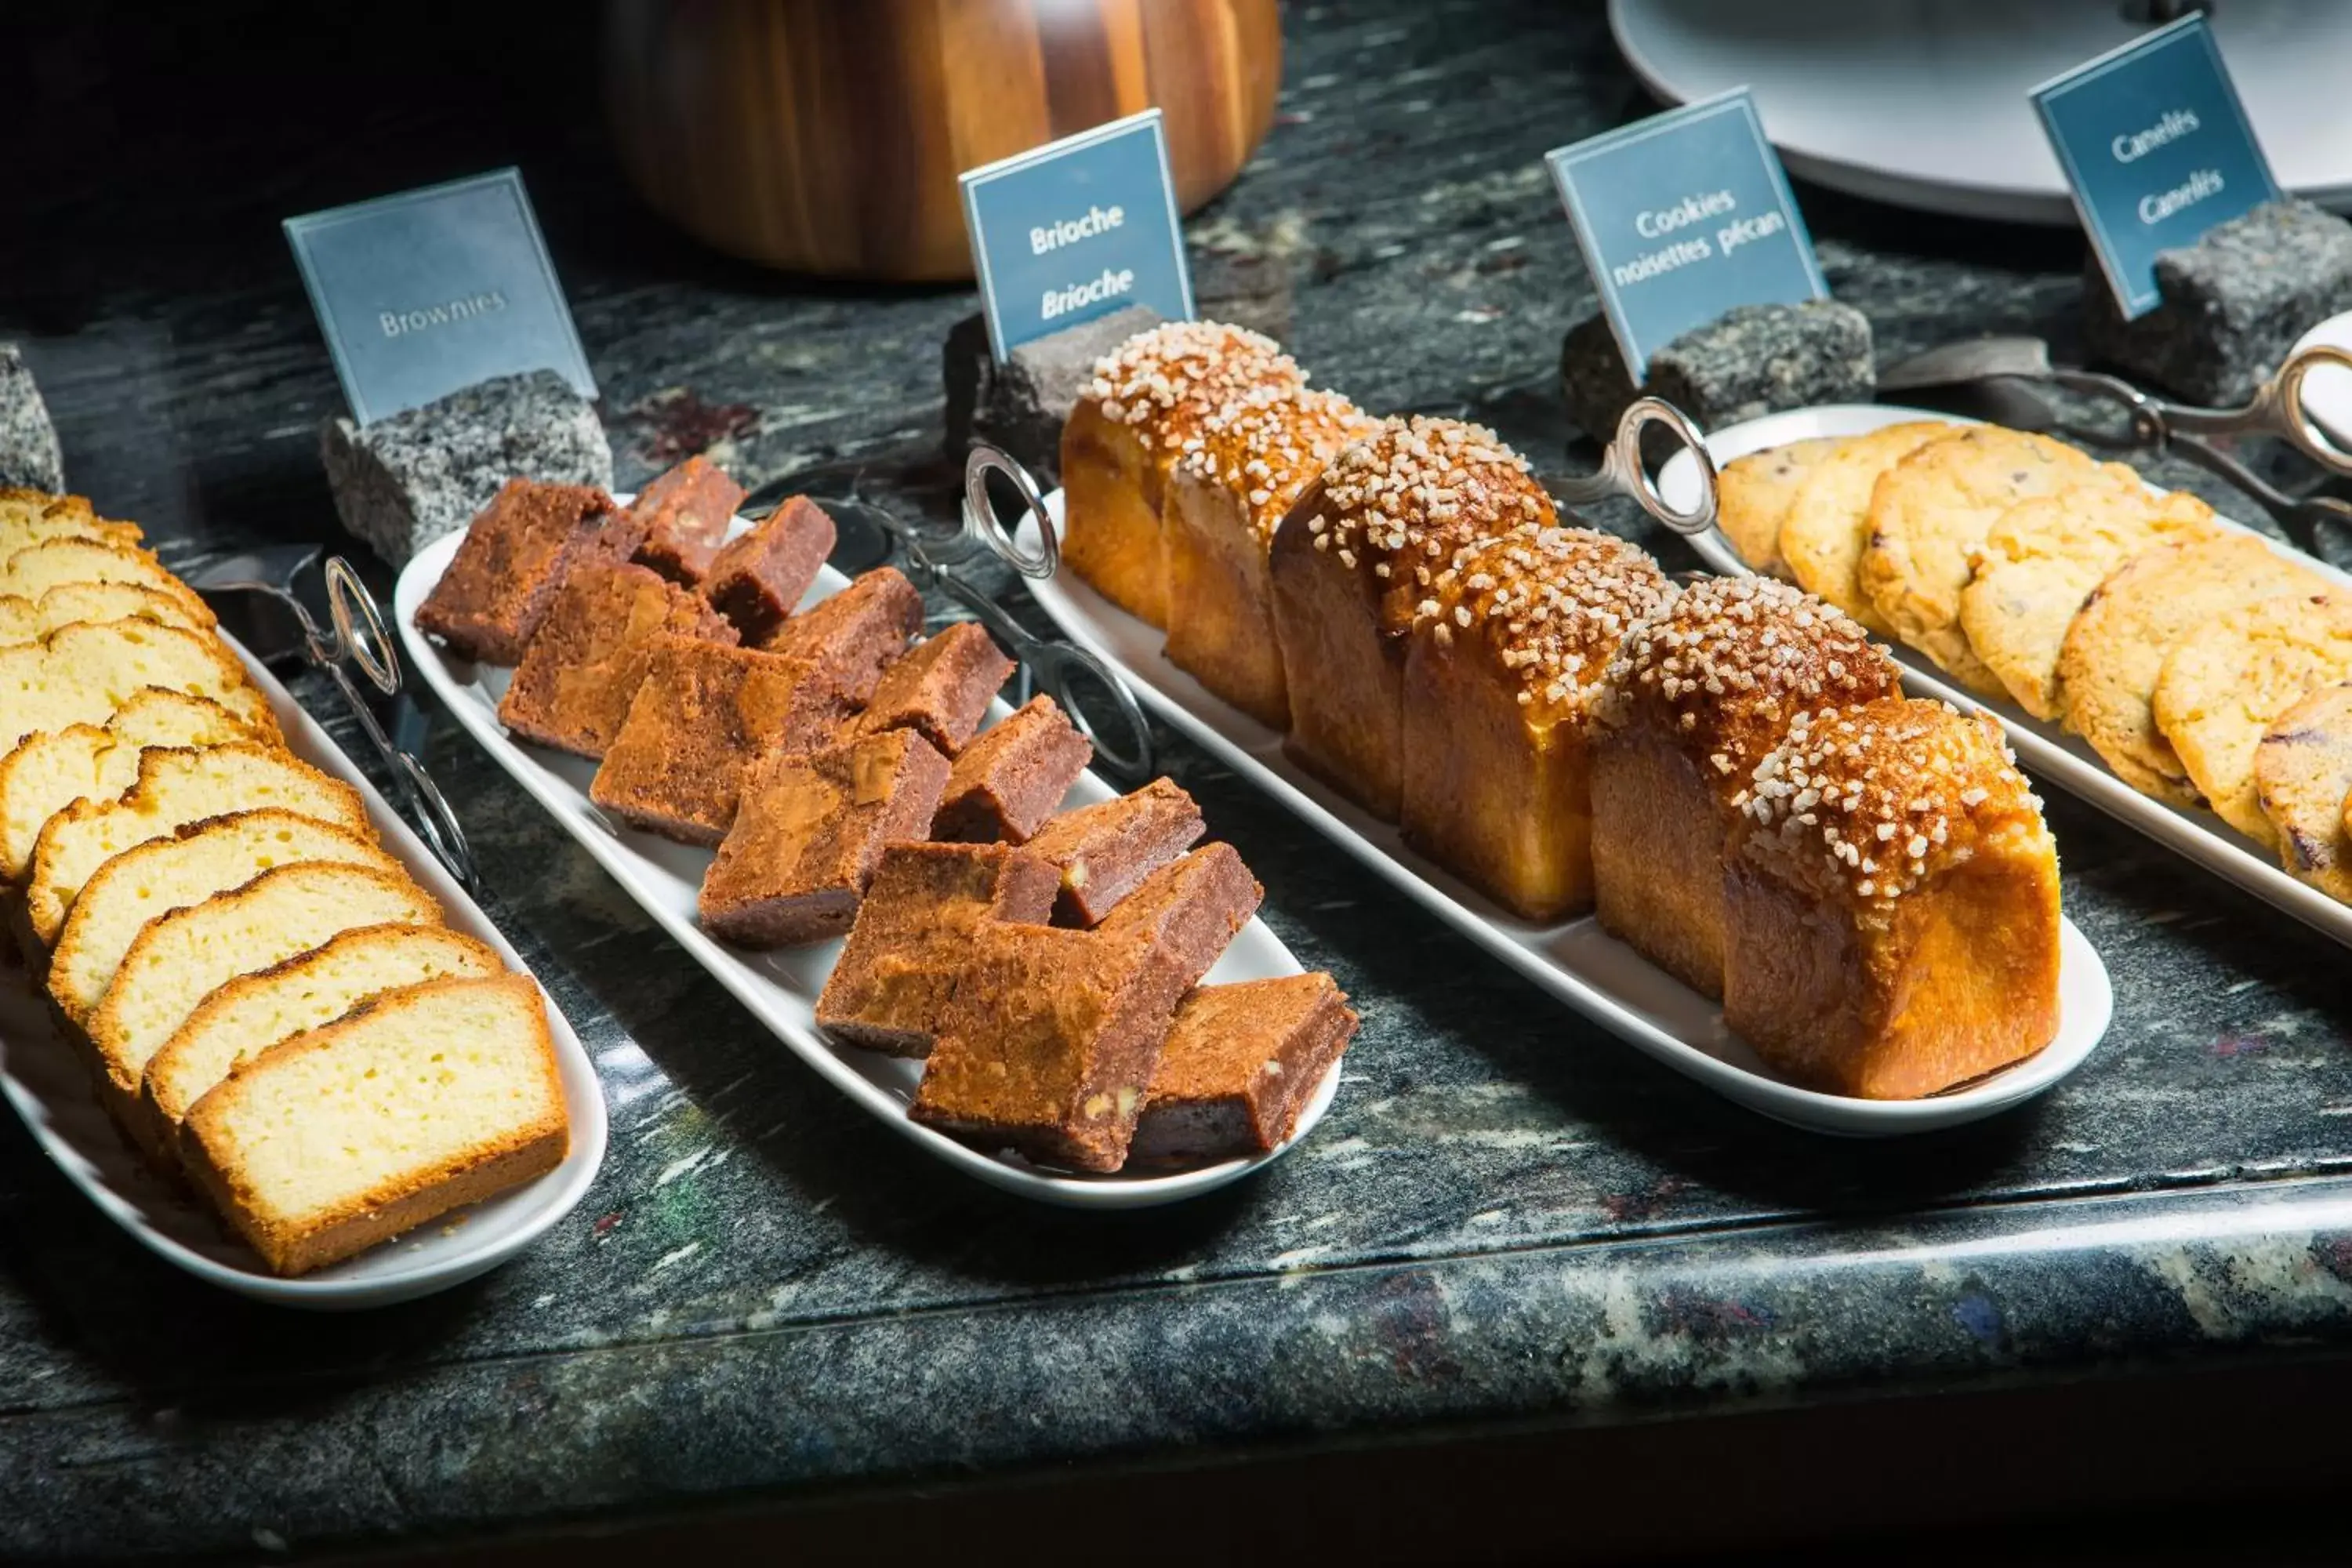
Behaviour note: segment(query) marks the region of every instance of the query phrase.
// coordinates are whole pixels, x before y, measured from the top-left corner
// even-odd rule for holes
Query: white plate
[[[342,1263],[293,1279],[275,1277],[209,1213],[164,1181],[129,1146],[94,1095],[89,1068],[80,1053],[58,1036],[23,967],[0,969],[0,1089],[54,1163],[106,1214],[143,1246],[200,1279],[257,1300],[317,1310],[348,1310],[385,1305],[436,1292],[483,1273],[515,1255],[574,1207],[601,1164],[607,1141],[607,1113],[595,1069],[562,1012],[544,997],[570,1121],[570,1152],[556,1168],[528,1184],[453,1213]],[[519,954],[330,736],[246,650],[224,635],[268,700],[293,754],[358,788],[384,846],[442,906],[450,928],[488,942],[512,971],[529,973]]]
[[[697,922],[698,895],[711,852],[619,826],[593,805],[586,794],[596,764],[583,758],[516,742],[495,715],[511,672],[459,659],[415,629],[415,613],[444,573],[463,535],[452,534],[421,551],[400,575],[394,609],[411,661],[483,748],[573,837],[660,926],[791,1049],[861,1107],[940,1159],[997,1187],[1039,1201],[1080,1208],[1140,1208],[1190,1198],[1252,1174],[1305,1138],[1329,1108],[1341,1069],[1336,1062],[1302,1112],[1292,1139],[1267,1153],[1165,1174],[1074,1174],[1035,1165],[1013,1153],[982,1152],[911,1120],[907,1110],[920,1077],[921,1063],[834,1043],[814,1025],[814,1005],[842,948],[839,941],[764,953],[739,950],[712,939]],[[1302,967],[1261,920],[1253,919],[1210,972],[1209,982],[1221,983],[1297,974]],[[1089,770],[1068,795],[1071,805],[1108,799],[1118,793]],[[805,603],[815,603],[845,586],[849,579],[827,566]],[[992,722],[1011,710],[1001,700],[992,707]]]
[[[2141,795],[2110,773],[2087,743],[2005,701],[1989,701],[1951,684],[1922,654],[1893,646],[1907,689],[1916,695],[1941,698],[1964,710],[1988,711],[2002,724],[2021,761],[2035,773],[2338,941],[2352,946],[2352,910],[2281,870],[2273,855],[2205,810],[2181,808]],[[1792,411],[1728,426],[1707,437],[1707,447],[1718,466],[1748,452],[1814,437],[1855,435],[1906,420],[1939,419],[1957,425],[1973,422],[1937,413],[1887,405],[1840,405]],[[1696,463],[1679,452],[1659,473],[1659,492],[1672,506],[1687,507],[1696,498]],[[2326,563],[2258,534],[2280,554],[2333,582],[2352,587],[2352,578]],[[1720,571],[1736,571],[1738,560],[1718,533],[1691,542],[1708,564]],[[2223,517],[2220,522],[2250,534],[2256,531]]]
[[[1867,1100],[1799,1088],[1772,1075],[1747,1044],[1726,1029],[1719,1007],[1604,932],[1591,916],[1547,925],[1524,921],[1403,845],[1396,826],[1381,821],[1311,777],[1283,753],[1281,734],[1233,708],[1160,657],[1162,634],[1106,601],[1070,572],[1029,587],[1065,634],[1121,669],[1145,704],[1415,901],[1561,1001],[1653,1056],[1752,1110],[1812,1131],[1860,1137],[1908,1133],[1960,1124],[2003,1110],[2046,1089],[2081,1064],[2106,1029],[2113,1006],[2108,976],[2095,949],[2069,921],[2062,932],[2061,1033],[2036,1057],[1953,1092],[1912,1101]],[[1025,521],[1018,542],[1027,552],[1037,549],[1034,521]],[[1062,515],[1062,493],[1045,498],[1057,527]]]
[[[2333,366],[2319,366],[2308,374],[2303,384],[2302,395],[2305,411],[2321,434],[2338,447],[2352,451],[2352,372]],[[2289,357],[2312,346],[2326,345],[2352,352],[2352,311],[2324,320],[2300,338],[2290,352]]]
[[[1967,217],[2071,226],[2078,220],[2063,175],[2028,95],[2040,82],[2146,32],[2119,0],[1817,0],[1768,6],[1748,0],[1611,0],[1612,31],[1635,76],[1665,102],[1685,102],[1744,85],[1751,87],[1766,131],[1791,174],[1858,196]],[[2352,199],[2352,140],[2345,136],[2340,64],[2352,43],[2352,9],[2296,0],[2233,0],[2212,10],[2214,30],[2260,142],[2284,188],[2337,208]]]

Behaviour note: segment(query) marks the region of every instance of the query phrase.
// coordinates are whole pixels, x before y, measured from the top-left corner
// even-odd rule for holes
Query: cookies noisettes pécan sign
[[[1000,359],[1023,343],[1139,303],[1172,321],[1192,317],[1191,285],[1160,111],[1155,108],[966,172],[961,177],[965,216],[992,350]]]
[[[1765,136],[1749,94],[1744,87],[1546,153],[1626,366],[1638,385],[1652,354],[1674,339],[1741,305],[1800,303],[1826,297],[1828,290],[1779,158]]]
[[[2161,302],[2154,268],[2158,251],[2192,245],[2210,230],[2281,195],[2203,15],[2192,14],[2095,58],[2033,89],[2031,95],[2067,179],[2072,196],[2124,317],[2142,316]]]

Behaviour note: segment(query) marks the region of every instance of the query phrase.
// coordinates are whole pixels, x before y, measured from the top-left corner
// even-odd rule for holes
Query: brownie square
[[[627,516],[644,531],[634,560],[676,583],[690,588],[701,583],[724,544],[728,528],[746,492],[730,477],[698,454],[650,481],[627,508]]]
[[[1062,881],[1055,918],[1061,923],[1089,927],[1097,924],[1141,881],[1181,854],[1201,837],[1205,826],[1199,808],[1187,793],[1164,776],[1122,797],[1072,810],[1047,822],[1028,842],[1028,850],[1056,866]]]
[[[803,496],[787,499],[770,516],[717,552],[709,563],[703,586],[707,598],[738,626],[746,641],[760,646],[793,615],[835,546],[835,528],[827,512]]]
[[[688,843],[716,845],[733,823],[742,770],[751,760],[775,752],[806,750],[825,742],[846,710],[838,692],[808,662],[720,644],[665,635],[657,637],[644,678],[590,787],[591,800],[635,826]]]
[[[982,626],[969,621],[954,623],[904,655],[885,669],[857,724],[863,733],[901,727],[917,729],[942,752],[953,758],[973,736],[996,693],[1015,668]]]
[[[614,504],[604,491],[591,487],[546,484],[518,479],[508,481],[469,527],[442,577],[416,612],[416,626],[469,659],[498,665],[516,665],[570,568],[582,560],[607,554],[625,542],[623,529],[604,537]]]
[[[947,760],[916,732],[896,731],[808,752],[775,754],[752,763],[745,772],[736,817],[703,879],[698,907],[703,925],[724,940],[754,948],[818,942],[847,932],[887,845],[923,839],[950,771]]]
[[[1302,1110],[1354,1036],[1360,1021],[1328,973],[1314,973],[1194,989],[1177,1010],[1135,1130],[1129,1158],[1138,1163],[1190,1165],[1266,1152],[1290,1137]]]
[[[1091,1173],[1120,1169],[1176,1007],[1255,910],[1260,890],[1230,847],[1218,843],[1160,869],[1102,927],[1091,931],[996,923],[975,932],[967,964],[939,1023],[938,1037],[909,1114],[984,1148],[1011,1147],[1035,1160]]]
[[[896,568],[883,566],[861,574],[844,589],[776,627],[758,644],[767,650],[809,660],[819,666],[853,701],[863,705],[873,693],[885,668],[905,652],[908,639],[921,630],[924,610],[919,594]]]
[[[819,998],[815,1016],[819,1025],[848,1043],[898,1056],[920,1058],[930,1052],[940,1016],[970,957],[975,931],[997,922],[1043,924],[1051,910],[1058,880],[1055,868],[1003,845],[903,844],[887,847],[856,913],[850,936]]]
[[[931,832],[933,838],[953,841],[1024,843],[1046,822],[1091,759],[1091,746],[1053,700],[1041,694],[972,740],[957,757]]]
[[[498,710],[501,723],[528,741],[600,759],[616,737],[652,657],[654,641],[664,633],[733,645],[735,629],[698,596],[666,581],[645,566],[584,562],[568,574],[526,649]]]

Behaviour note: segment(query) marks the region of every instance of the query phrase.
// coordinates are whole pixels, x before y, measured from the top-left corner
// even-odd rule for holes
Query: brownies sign
[[[1160,111],[1155,108],[967,172],[961,176],[965,217],[992,351],[1000,360],[1020,344],[1131,305],[1144,305],[1171,320],[1192,318],[1191,285]]]
[[[543,369],[556,370],[585,399],[598,393],[518,171],[510,169],[289,219],[284,226],[354,418],[362,426],[415,407],[490,377]]]

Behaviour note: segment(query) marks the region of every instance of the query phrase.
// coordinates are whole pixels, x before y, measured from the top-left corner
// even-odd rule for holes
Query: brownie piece
[[[897,730],[805,753],[781,753],[757,761],[745,771],[736,818],[704,878],[699,900],[700,921],[715,935],[748,947],[772,947],[818,942],[847,932],[887,845],[922,840],[949,777],[949,762],[917,733]]]
[[[767,518],[714,554],[702,583],[707,598],[735,623],[748,642],[761,646],[794,612],[835,544],[835,528],[829,515],[804,496],[787,499]]]
[[[1190,1165],[1266,1152],[1290,1137],[1301,1111],[1354,1036],[1360,1020],[1328,973],[1314,973],[1194,989],[1178,1009],[1136,1126],[1129,1158],[1138,1163]]]
[[[804,751],[825,742],[847,710],[837,690],[807,661],[667,634],[656,637],[645,676],[589,789],[592,801],[636,826],[687,843],[715,845],[724,837],[735,816],[741,772],[751,760],[779,751]]]
[[[1016,667],[980,625],[969,621],[952,624],[904,655],[884,670],[856,726],[866,734],[901,727],[916,729],[943,752],[953,758],[973,736],[996,693]]]
[[[781,625],[757,645],[767,650],[806,659],[818,665],[854,702],[863,704],[873,694],[885,668],[906,650],[908,640],[921,630],[924,610],[919,594],[896,568],[883,566],[863,574],[844,589]]]
[[[969,958],[975,931],[998,922],[1042,925],[1050,912],[1057,882],[1054,868],[1003,846],[925,844],[895,844],[886,848],[857,910],[850,936],[818,1000],[815,1016],[819,1025],[848,1043],[893,1055],[919,1058],[929,1053],[942,1012]]]
[[[910,1110],[913,1118],[984,1147],[1011,1147],[1035,1160],[1090,1172],[1120,1169],[1176,1007],[1255,909],[1260,890],[1230,846],[1217,843],[1160,869],[1100,928],[1091,931],[999,924],[977,931]]]
[[[652,656],[654,638],[667,634],[730,645],[736,641],[733,626],[694,595],[642,566],[586,562],[569,573],[528,646],[498,710],[500,721],[525,740],[599,759],[616,737]]]
[[[1046,822],[1091,758],[1091,746],[1051,698],[1040,694],[976,738],[957,756],[930,837],[950,841],[1024,843]]]
[[[1136,886],[1197,840],[1205,827],[1200,809],[1185,791],[1163,776],[1125,796],[1073,810],[1051,820],[1028,841],[1028,850],[1056,866],[1062,880],[1055,917],[1061,923],[1089,927],[1097,924]]]
[[[581,560],[605,556],[634,533],[625,527],[606,535],[614,506],[608,495],[599,489],[511,479],[473,521],[440,581],[416,611],[416,625],[467,658],[508,667],[518,663],[566,573]]]
[[[698,454],[650,481],[637,495],[626,511],[633,521],[643,529],[643,539],[636,546],[635,561],[689,588],[701,583],[724,544],[729,526],[747,491],[722,470]]]

